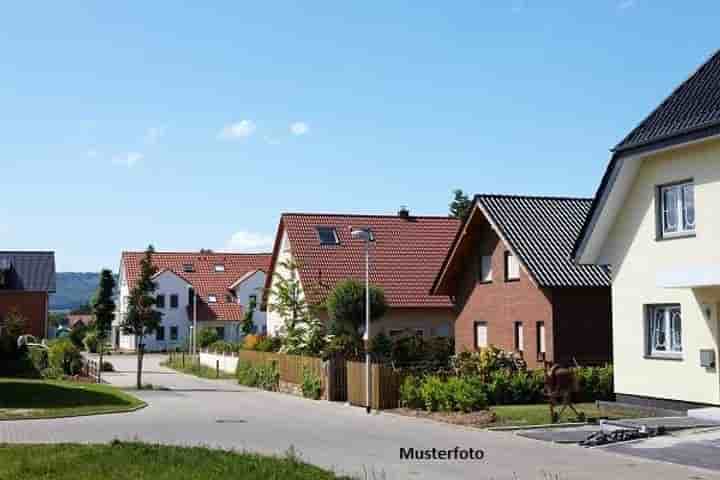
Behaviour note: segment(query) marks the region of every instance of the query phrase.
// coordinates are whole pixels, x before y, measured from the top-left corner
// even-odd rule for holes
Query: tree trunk
[[[102,370],[103,358],[103,343],[104,343],[102,339],[100,339],[99,346],[99,361],[97,377],[97,383],[101,383]]]
[[[144,350],[144,343],[136,337],[136,341],[137,363],[137,388],[138,390],[142,389],[142,365]]]

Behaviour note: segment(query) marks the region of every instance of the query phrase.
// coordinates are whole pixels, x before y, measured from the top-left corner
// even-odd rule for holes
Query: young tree
[[[255,299],[251,299],[250,303],[246,312],[245,312],[243,320],[241,326],[241,330],[244,336],[250,335],[255,332],[255,326],[253,320],[255,308],[257,307]]]
[[[464,220],[470,212],[473,204],[472,200],[460,189],[453,190],[454,197],[453,201],[449,205],[449,216],[455,218],[462,220]]]
[[[356,280],[348,279],[338,283],[328,296],[326,302],[326,306],[329,317],[337,324],[344,326],[350,332],[358,335],[365,324],[365,284]],[[383,316],[388,308],[382,289],[370,284],[370,319],[373,321]]]
[[[100,274],[100,279],[98,288],[93,300],[93,312],[95,316],[95,326],[98,343],[99,363],[98,380],[100,379],[102,370],[104,347],[114,316],[116,305],[113,297],[115,286],[115,279],[111,270],[107,269],[103,269]]]
[[[154,293],[157,287],[152,278],[159,270],[152,263],[153,246],[149,245],[141,262],[141,270],[140,277],[130,293],[128,304],[128,311],[126,317],[123,321],[122,326],[124,333],[135,336],[137,359],[137,388],[142,389],[142,364],[144,353],[144,337],[155,332],[161,323],[162,314],[154,308],[156,301]]]

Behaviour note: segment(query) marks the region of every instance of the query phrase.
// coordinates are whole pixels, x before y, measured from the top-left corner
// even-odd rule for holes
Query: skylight
[[[215,264],[214,269],[215,272],[224,272],[225,270],[225,266],[222,264]]]
[[[217,296],[215,295],[208,295],[208,303],[217,303]]]
[[[339,244],[339,240],[336,229],[333,227],[317,227],[317,230],[321,246],[322,245],[335,245]]]
[[[186,272],[192,272],[194,271],[193,264],[191,263],[184,263],[183,266],[183,271]]]

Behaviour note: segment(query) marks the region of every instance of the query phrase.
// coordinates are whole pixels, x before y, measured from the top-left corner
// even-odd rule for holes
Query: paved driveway
[[[308,462],[348,473],[360,474],[364,471],[385,472],[373,478],[402,479],[507,479],[530,480],[556,478],[564,480],[605,479],[700,480],[720,477],[709,471],[625,456],[598,449],[591,450],[536,441],[505,433],[465,429],[385,413],[366,415],[363,409],[240,387],[229,381],[220,382],[221,388],[210,390],[214,382],[165,371],[155,360],[148,362],[148,381],[176,389],[169,391],[145,391],[138,393],[150,406],[134,413],[63,419],[0,422],[0,442],[106,442],[114,438],[187,445],[191,444],[250,450],[263,453],[282,454],[292,445]],[[451,449],[455,446],[485,450],[485,459],[481,461],[415,461],[399,460],[400,447]],[[126,384],[134,372],[123,371],[105,378],[117,384]],[[126,360],[115,356],[111,359],[122,371]]]

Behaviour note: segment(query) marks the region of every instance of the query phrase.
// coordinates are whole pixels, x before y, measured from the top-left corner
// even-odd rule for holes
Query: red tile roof
[[[370,282],[383,288],[388,304],[392,307],[452,307],[449,297],[430,295],[430,289],[460,225],[458,220],[446,217],[430,217],[426,216],[403,218],[399,216],[318,214],[285,213],[281,217],[273,254],[273,266],[277,257],[283,233],[287,232],[293,257],[299,266],[299,274],[308,301],[315,304],[322,303],[330,291],[338,281],[350,278],[365,280],[364,241],[351,238],[350,228],[371,228],[375,238],[370,251]],[[318,226],[336,228],[339,245],[321,245],[317,231]],[[267,277],[267,287],[272,274]]]
[[[267,272],[270,266],[271,253],[252,254],[226,253],[215,252],[211,253],[183,252],[155,252],[153,256],[153,263],[158,267],[159,271],[166,270],[171,271],[191,284],[200,299],[198,303],[198,321],[215,320],[242,320],[242,305],[226,301],[225,295],[229,293],[230,286],[249,272],[259,270]],[[121,258],[122,266],[126,272],[129,288],[133,288],[140,273],[140,264],[145,252],[123,252]],[[192,264],[194,272],[186,272],[182,269],[184,264]],[[208,295],[216,295],[218,303],[207,303]],[[224,272],[215,272],[214,267],[218,264],[224,265]]]

